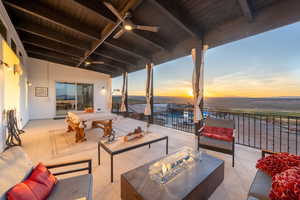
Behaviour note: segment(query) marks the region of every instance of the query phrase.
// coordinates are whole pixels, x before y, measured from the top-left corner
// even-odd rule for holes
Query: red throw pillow
[[[300,156],[298,156],[286,153],[277,153],[279,154],[274,154],[261,159],[257,161],[256,168],[257,168],[263,171],[269,175],[273,177],[275,175],[293,167],[298,166],[300,167]]]
[[[203,134],[204,136],[216,139],[227,141],[229,141],[229,142],[233,140],[233,129],[229,128],[215,127],[209,126],[205,126],[203,132]]]
[[[27,184],[26,184],[22,182],[14,186],[7,194],[7,200],[38,200],[32,191]]]
[[[41,163],[40,162],[32,172],[28,179],[19,184],[18,184],[11,189],[7,194],[8,200],[46,200],[57,181],[56,177],[52,175],[48,169]],[[27,194],[26,195],[20,199],[17,197],[22,196],[23,193]],[[33,196],[36,198],[31,198]]]
[[[281,173],[275,175],[272,179],[272,188],[270,193],[269,196],[271,200],[299,200],[300,198],[300,168],[298,167],[293,167]]]

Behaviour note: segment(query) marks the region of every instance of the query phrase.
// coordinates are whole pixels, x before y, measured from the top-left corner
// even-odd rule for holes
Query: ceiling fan
[[[130,31],[136,29],[146,31],[154,32],[158,32],[159,31],[159,27],[157,26],[151,26],[137,25],[133,23],[132,24],[132,20],[127,19],[131,17],[131,13],[127,12],[123,18],[120,13],[118,11],[111,3],[104,1],[103,3],[121,22],[122,20],[122,26],[121,30],[116,33],[113,37],[115,39],[117,39],[125,33],[125,31]]]
[[[99,65],[104,64],[106,63],[102,61],[85,61],[84,64],[85,67],[95,64],[101,64]]]

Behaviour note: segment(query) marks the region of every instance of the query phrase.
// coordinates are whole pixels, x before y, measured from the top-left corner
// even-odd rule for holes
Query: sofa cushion
[[[93,187],[92,182],[93,182],[91,173],[86,175],[82,175],[74,177],[63,179],[58,180],[57,184],[54,187],[49,197],[48,196],[48,200],[55,200],[59,199],[68,200],[81,199],[92,200],[92,189]]]
[[[21,147],[13,147],[4,152],[1,153],[0,156],[0,200],[6,200],[6,194],[9,189],[26,179],[31,172],[34,166],[32,162],[27,155],[22,149]]]
[[[248,199],[269,200],[269,194],[271,190],[272,182],[272,177],[260,170],[259,171],[258,169],[255,177],[250,188],[248,195]]]

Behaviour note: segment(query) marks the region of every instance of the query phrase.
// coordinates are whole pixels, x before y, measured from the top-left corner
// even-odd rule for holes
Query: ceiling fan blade
[[[125,33],[125,30],[123,28],[117,32],[113,37],[115,39],[117,39]]]
[[[135,29],[144,30],[144,31],[157,32],[159,31],[159,27],[157,26],[147,26],[139,25],[135,25]]]
[[[110,3],[106,1],[104,1],[103,4],[117,17],[120,21],[124,22],[124,19],[123,18],[115,7]]]
[[[102,61],[93,61],[92,64],[104,64],[104,62]]]

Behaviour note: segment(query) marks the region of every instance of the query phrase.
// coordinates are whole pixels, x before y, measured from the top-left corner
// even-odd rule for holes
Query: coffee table
[[[150,149],[152,143],[155,143],[164,140],[166,140],[166,154],[168,154],[168,136],[164,136],[154,133],[149,133],[144,136],[144,137],[136,139],[126,142],[124,142],[123,137],[118,137],[117,140],[112,143],[107,143],[106,140],[100,140],[98,143],[98,165],[100,165],[100,147],[102,147],[106,152],[110,154],[111,166],[111,182],[113,182],[113,159],[114,155],[120,154],[134,149],[148,145]]]
[[[162,185],[150,179],[148,172],[149,166],[157,161],[151,162],[121,175],[121,199],[124,200],[175,200],[188,199],[207,200],[215,190],[222,182],[224,178],[224,161],[204,153],[202,155],[202,161],[195,162],[190,168],[183,171],[167,183]]]

